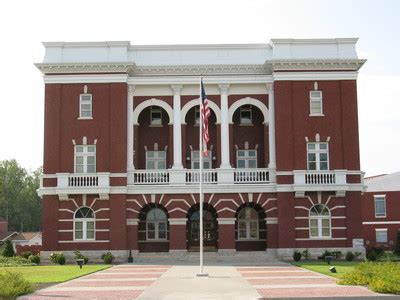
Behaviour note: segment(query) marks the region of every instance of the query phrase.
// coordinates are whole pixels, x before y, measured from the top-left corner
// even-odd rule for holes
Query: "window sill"
[[[310,117],[323,117],[326,115],[322,114],[309,114]]]
[[[246,124],[248,123],[240,123],[239,126],[244,127],[251,127],[255,125],[252,123]]]
[[[161,124],[150,124],[149,127],[163,127],[163,125]]]
[[[384,216],[376,216],[375,214],[375,218],[379,219],[383,219],[388,217],[386,215]]]
[[[168,242],[170,241],[166,239],[160,239],[156,240],[140,240],[137,242],[142,242],[149,243],[153,242],[157,243]]]
[[[93,117],[79,117],[76,119],[81,120],[93,120]]]

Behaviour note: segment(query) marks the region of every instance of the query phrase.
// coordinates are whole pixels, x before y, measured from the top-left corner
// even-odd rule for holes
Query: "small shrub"
[[[50,257],[50,261],[53,261],[51,262],[56,263],[60,265],[64,265],[66,261],[66,260],[65,256],[63,252],[59,252],[61,253],[51,253]]]
[[[40,256],[38,255],[30,255],[28,259],[29,259],[30,262],[36,264],[36,265],[40,264]]]
[[[294,262],[295,261],[297,262],[301,260],[301,254],[300,252],[296,250],[293,255]]]
[[[112,254],[111,252],[107,252],[102,254],[101,258],[105,264],[111,264],[115,258]]]
[[[375,250],[373,248],[372,250],[367,252],[366,258],[370,261],[376,261],[378,256]]]
[[[384,261],[393,262],[397,260],[398,259],[396,255],[393,252],[389,251],[385,251],[383,254],[378,257],[379,262],[380,261]]]
[[[306,250],[302,251],[302,257],[306,260],[308,260],[310,258],[310,254],[309,249],[304,249]]]
[[[89,258],[88,257],[83,255],[84,254],[81,254],[79,250],[75,250],[74,253],[75,253],[75,257],[76,261],[78,259],[83,259],[84,261],[85,266],[89,261]]]
[[[20,255],[20,256],[25,258],[28,259],[33,253],[29,251],[24,251],[26,252],[22,252]]]
[[[398,256],[400,256],[400,230],[397,231],[397,236],[395,248],[394,247],[393,253],[397,255]]]
[[[7,271],[0,273],[0,299],[13,299],[21,295],[27,294],[32,292],[34,288],[32,284],[23,278],[22,274],[15,272]]]
[[[3,246],[1,255],[5,257],[11,257],[15,256],[15,252],[11,242],[10,240],[7,240],[4,244]]]
[[[343,255],[341,251],[337,250],[331,252],[334,259],[336,260],[340,259]]]
[[[326,249],[324,253],[322,253],[321,258],[321,259],[325,261],[325,257],[328,256],[334,256],[331,254],[333,253],[327,250]]]
[[[346,261],[350,262],[354,260],[355,258],[355,254],[353,252],[349,251],[347,252],[345,257]]]

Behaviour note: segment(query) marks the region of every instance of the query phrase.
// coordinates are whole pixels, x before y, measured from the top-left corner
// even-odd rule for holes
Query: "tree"
[[[2,251],[1,255],[5,257],[11,257],[15,256],[15,252],[13,248],[12,244],[10,240],[7,240],[4,245]]]
[[[8,221],[10,230],[21,231],[38,231],[41,227],[41,201],[37,194],[36,190],[39,188],[39,182],[42,172],[41,168],[33,172],[28,172],[18,164],[16,160],[5,160],[0,162],[0,217],[4,218]]]

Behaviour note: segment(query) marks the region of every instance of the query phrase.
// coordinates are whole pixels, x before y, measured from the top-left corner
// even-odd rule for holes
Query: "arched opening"
[[[140,252],[165,252],[169,251],[169,234],[168,213],[163,206],[158,204],[152,203],[143,207],[139,215],[138,239]]]
[[[207,203],[203,203],[203,235],[204,251],[216,251],[218,247],[218,234],[217,213],[213,207]],[[187,246],[189,251],[199,251],[200,247],[200,210],[199,204],[195,204],[197,205],[192,206],[187,215],[188,220],[187,229],[187,236],[188,244]]]
[[[331,216],[330,211],[326,205],[322,204],[317,204],[310,208],[309,214],[310,238],[331,238]]]
[[[172,159],[170,153],[172,150],[170,145],[171,141],[170,136],[171,132],[169,123],[170,123],[169,115],[162,107],[153,105],[154,106],[147,107],[140,112],[138,119],[140,125],[137,129],[137,134],[135,134],[135,144],[138,144],[135,150],[136,164],[138,169],[161,170],[169,168],[172,164]]]
[[[268,167],[269,160],[268,137],[268,131],[266,126],[264,123],[264,118],[263,114],[259,108],[253,105],[242,105],[236,109],[233,114],[233,163],[234,166],[239,169],[244,169],[263,168]]]
[[[264,251],[266,248],[266,226],[265,217],[266,217],[264,209],[260,205],[253,203],[246,203],[240,207],[237,211],[235,216],[236,220],[235,225],[236,251]]]
[[[184,120],[186,124],[184,129],[185,131],[185,148],[184,153],[186,160],[186,168],[191,169],[199,169],[199,122],[200,114],[199,105],[198,105],[191,108],[186,115],[185,120]],[[207,157],[203,156],[203,165],[204,169],[213,169],[217,168],[217,159],[216,159],[218,152],[216,116],[213,110],[211,110],[211,116],[209,120],[209,134],[210,140],[208,144],[209,155]]]
[[[75,212],[74,217],[74,240],[95,240],[95,216],[94,212],[91,208],[87,207],[81,207]]]

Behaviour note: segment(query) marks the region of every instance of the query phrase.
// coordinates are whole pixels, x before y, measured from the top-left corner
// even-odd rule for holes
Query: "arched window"
[[[254,209],[250,207],[246,207],[241,210],[238,215],[238,239],[258,239],[258,234],[259,230],[258,229],[258,215],[257,213]]]
[[[87,207],[81,207],[75,212],[74,219],[74,239],[77,240],[94,240],[95,238],[95,217],[94,212],[91,208]]]
[[[147,240],[162,240],[167,239],[167,217],[164,211],[158,208],[153,208],[147,213],[146,220],[146,232]]]
[[[322,204],[318,204],[313,206],[310,210],[310,237],[313,238],[327,238],[331,237],[331,229],[330,212],[328,208],[324,205]]]

